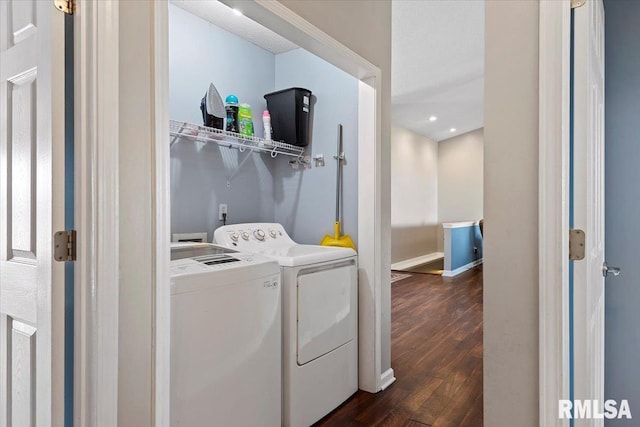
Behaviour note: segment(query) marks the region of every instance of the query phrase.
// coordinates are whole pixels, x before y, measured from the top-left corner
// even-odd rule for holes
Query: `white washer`
[[[282,225],[275,223],[254,223],[222,226],[214,232],[214,241],[225,246],[270,257],[278,261],[282,272],[283,306],[283,426],[288,427],[308,427],[330,412],[357,391],[358,380],[357,293],[357,255],[353,249],[297,244],[288,236]]]
[[[255,254],[243,254],[215,244],[172,244],[171,256],[171,426],[259,426],[280,427],[282,421],[281,372],[281,307],[280,270],[278,264],[272,260]]]

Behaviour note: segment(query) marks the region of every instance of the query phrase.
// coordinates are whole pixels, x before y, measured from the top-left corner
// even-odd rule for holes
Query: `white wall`
[[[392,125],[391,134],[391,258],[392,262],[396,262],[422,256],[436,251],[436,242],[438,223],[438,143],[402,127]]]
[[[152,215],[153,191],[152,152],[153,148],[153,104],[152,86],[149,82],[153,64],[149,49],[152,24],[149,5],[145,2],[120,2],[119,7],[120,48],[119,175],[119,218],[120,243],[119,248],[120,281],[119,299],[118,398],[118,426],[150,426],[152,422],[151,402],[153,370],[152,347],[153,328],[152,319],[153,283],[153,260],[155,248],[152,231],[154,219]]]
[[[512,2],[499,0],[486,1],[485,76],[485,125],[484,212],[485,216],[484,245],[484,425],[494,427],[513,426],[516,419],[519,427],[539,426],[538,289],[538,72],[539,1]]]
[[[275,70],[275,90],[293,87],[303,87],[312,91],[312,129],[310,143],[306,150],[306,155],[325,154],[325,166],[302,170],[293,170],[285,157],[275,159],[274,192],[274,221],[280,222],[297,242],[309,244],[318,244],[326,233],[332,234],[335,217],[335,188],[337,163],[333,158],[337,149],[337,124],[343,123],[343,148],[346,160],[343,166],[343,233],[349,234],[357,245],[358,193],[358,79],[302,49],[276,55]]]
[[[483,215],[483,184],[484,132],[483,128],[439,142],[438,153],[438,217],[440,223],[480,219]]]
[[[484,130],[480,129],[437,143],[423,136],[398,126],[392,126],[392,149],[391,153],[392,167],[391,183],[392,241],[391,249],[392,263],[444,250],[442,223],[479,219],[483,217],[483,184]]]

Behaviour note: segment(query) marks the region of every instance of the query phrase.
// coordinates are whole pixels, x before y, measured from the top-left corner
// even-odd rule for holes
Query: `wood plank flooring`
[[[482,271],[474,269],[453,278],[424,274],[416,274],[392,284],[392,366],[397,380],[385,391],[375,394],[359,391],[341,406],[314,425],[316,426],[357,427],[425,427],[479,427],[483,426],[482,363]]]

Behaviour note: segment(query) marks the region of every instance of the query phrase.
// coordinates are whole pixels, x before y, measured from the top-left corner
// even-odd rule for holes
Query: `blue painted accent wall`
[[[74,229],[74,167],[75,161],[74,148],[74,40],[73,19],[72,15],[65,15],[65,22],[65,230]],[[73,416],[74,350],[74,264],[70,262],[65,262],[65,323],[64,392],[65,397],[64,410],[64,422],[66,427],[73,427]]]
[[[574,47],[575,41],[575,9],[571,9],[570,52],[570,109],[569,116],[570,124],[569,128],[570,138],[570,150],[569,161],[570,165],[569,176],[569,227],[573,229],[574,223],[574,85],[575,63],[575,51]],[[570,260],[569,265],[568,290],[569,294],[569,395],[569,400],[574,401],[574,307],[573,300],[574,278],[574,261]],[[569,423],[573,427],[575,423],[573,417]]]
[[[640,367],[638,360],[640,349],[640,265],[638,258],[640,251],[640,228],[637,223],[640,216],[640,166],[640,60],[640,1],[612,1],[606,0],[605,5],[605,190],[606,197],[605,212],[605,250],[607,262],[623,269],[620,277],[607,277],[605,288],[605,399],[628,399],[635,420],[605,420],[605,426],[622,426],[637,425],[636,419],[640,414]]]
[[[482,258],[482,238],[478,225],[474,225],[469,227],[451,228],[451,269],[452,271],[471,263],[478,259]],[[478,247],[478,254],[474,254],[474,247]]]

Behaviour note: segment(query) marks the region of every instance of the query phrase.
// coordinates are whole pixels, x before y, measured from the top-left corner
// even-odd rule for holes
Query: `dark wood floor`
[[[392,365],[397,381],[384,391],[374,395],[359,391],[345,403],[319,422],[315,426],[364,427],[382,426],[415,427],[451,427],[468,426],[479,427],[483,425],[482,364],[482,272],[475,269],[452,278],[423,274],[415,274],[392,285]]]

